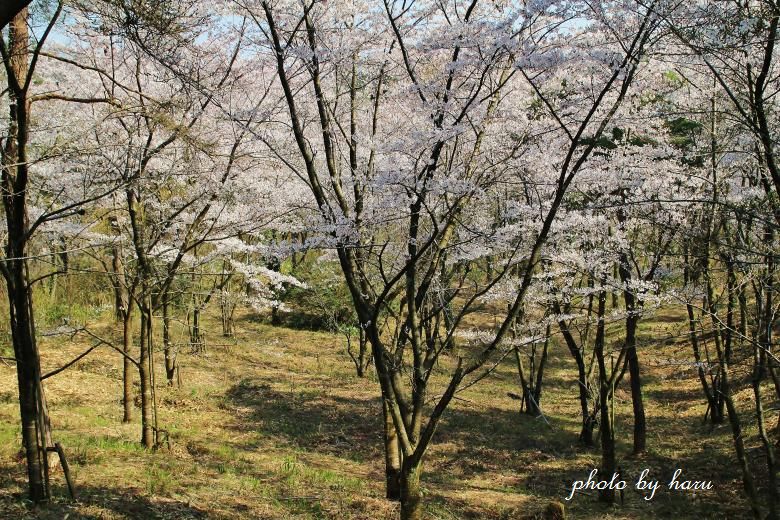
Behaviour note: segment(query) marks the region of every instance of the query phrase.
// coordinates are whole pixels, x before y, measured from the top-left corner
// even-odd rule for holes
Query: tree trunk
[[[582,411],[583,417],[583,421],[579,439],[582,444],[588,447],[596,446],[593,439],[593,433],[596,423],[593,415],[589,413],[587,401],[583,401],[581,396],[581,404],[585,404]]]
[[[401,520],[420,520],[422,517],[422,509],[420,485],[421,464],[410,464],[405,461],[401,477]]]
[[[625,251],[620,253],[618,272],[623,286],[623,294],[626,314],[625,325],[625,343],[626,355],[629,368],[633,416],[634,420],[633,441],[633,453],[636,455],[644,452],[646,448],[646,419],[641,386],[640,368],[636,346],[636,332],[639,320],[638,308],[641,304],[634,293],[634,289],[630,286],[632,279],[632,273],[628,255]]]
[[[133,396],[132,391],[132,381],[133,365],[130,359],[132,347],[132,304],[126,288],[126,281],[121,258],[121,252],[119,247],[115,246],[112,249],[112,280],[114,299],[114,310],[115,320],[122,323],[123,339],[122,343],[123,359],[123,395],[122,399],[123,407],[123,423],[129,423],[132,419]]]
[[[205,347],[200,329],[200,309],[197,303],[193,309],[192,317],[192,321],[190,333],[190,340],[193,352],[201,352],[205,351]]]
[[[134,402],[133,393],[132,376],[134,368],[130,359],[132,346],[132,306],[128,304],[123,313],[123,388],[123,422],[128,423],[132,421],[132,410]]]
[[[688,319],[688,325],[689,339],[691,344],[698,375],[704,394],[708,404],[709,413],[709,417],[712,424],[720,424],[724,421],[723,404],[723,398],[716,395],[720,391],[714,381],[711,387],[707,379],[708,366],[706,371],[701,355],[694,308],[690,302],[686,302],[686,308]],[[692,283],[690,271],[690,262],[687,249],[684,253],[684,259],[683,280],[685,287]]]
[[[706,374],[701,356],[698,338],[696,330],[696,322],[693,307],[690,303],[686,303],[688,318],[689,338],[691,342],[693,352],[699,378],[710,412],[710,420],[712,424],[719,424],[723,422],[724,417],[722,408],[719,403],[723,402],[722,396],[719,400],[714,394],[720,385],[713,384],[712,389],[707,381]]]
[[[771,353],[773,325],[775,320],[774,291],[774,259],[772,254],[767,254],[765,258],[766,265],[765,292],[765,300],[762,314],[759,318],[760,330],[758,343],[754,348],[754,374],[752,380],[754,394],[757,424],[760,438],[764,449],[768,474],[768,493],[769,513],[768,520],[780,520],[780,498],[777,487],[777,473],[774,447],[767,433],[764,421],[764,415],[761,392],[761,382],[766,378],[768,365],[767,360],[768,354]],[[766,244],[772,244],[774,237],[773,228],[768,224],[765,229],[764,239]]]
[[[633,454],[637,455],[643,453],[646,448],[646,417],[643,402],[640,374],[640,367],[636,347],[636,332],[638,317],[628,317],[626,321],[626,334],[627,360],[629,368],[631,393],[632,397],[632,406],[634,419],[633,442]]]
[[[32,334],[28,312],[28,304],[24,289],[9,284],[9,294],[11,317],[11,329],[16,362],[22,434],[22,439],[25,451],[28,475],[28,495],[30,500],[37,503],[47,499],[49,491],[46,478],[45,423],[49,420],[44,410],[39,409],[39,398],[43,391],[40,381],[40,370],[38,353]],[[14,265],[9,266],[16,283],[21,283],[21,287],[27,287],[23,278],[17,273]],[[11,264],[21,264],[21,261],[13,261]]]
[[[31,291],[26,263],[28,230],[26,198],[28,185],[28,172],[26,150],[28,135],[29,103],[25,85],[29,72],[27,9],[23,9],[11,21],[8,33],[8,44],[4,59],[7,71],[15,81],[9,81],[9,115],[2,168],[2,186],[0,191],[6,223],[5,261],[1,268],[8,290],[10,325],[16,363],[22,436],[28,472],[28,498],[37,503],[48,499],[48,460],[46,448],[50,438],[50,426],[41,382],[40,359],[36,343]]]
[[[372,361],[365,331],[362,327],[358,327],[358,352],[354,353],[352,340],[353,332],[352,328],[347,327],[344,331],[345,338],[347,343],[347,352],[355,367],[357,376],[361,378],[365,377],[368,369]]]
[[[151,336],[150,332],[151,322],[151,311],[149,307],[140,309],[141,322],[140,341],[139,373],[141,392],[141,409],[142,429],[141,444],[146,448],[153,448],[154,444],[154,434],[152,426],[152,405],[151,372],[152,369],[150,356],[151,346],[149,341]]]
[[[58,281],[58,273],[57,275],[56,270],[58,263],[58,258],[56,254],[52,254],[51,257],[52,266],[55,270],[50,279],[49,286],[49,295],[52,302],[56,301]]]
[[[542,413],[540,405],[541,399],[542,388],[544,369],[545,368],[548,354],[548,348],[550,339],[551,325],[548,323],[545,334],[545,340],[543,346],[543,350],[539,361],[539,365],[536,374],[536,380],[533,389],[533,398],[539,413]]]
[[[115,246],[112,249],[112,281],[114,297],[114,308],[115,320],[119,321],[123,319],[125,314],[128,300],[124,286],[125,282],[124,272],[119,247]]]
[[[719,386],[722,398],[724,402],[732,434],[737,459],[742,475],[743,487],[748,498],[752,514],[756,520],[762,517],[753,476],[749,463],[744,443],[744,437],[741,426],[741,421],[733,400],[731,393],[729,370],[729,361],[725,356],[725,352],[720,346],[720,336],[716,333],[716,348],[719,364]],[[707,284],[707,308],[711,315],[716,331],[718,331],[715,314],[716,310],[712,301],[712,292],[711,285],[708,279]],[[705,267],[709,271],[709,264]]]
[[[364,329],[358,326],[359,355],[359,363],[360,367],[358,373],[358,377],[364,377],[368,369],[372,362],[372,359],[370,355],[370,350],[368,346],[367,336]]]
[[[777,490],[777,476],[775,456],[773,445],[766,432],[760,385],[765,371],[763,360],[757,362],[756,373],[753,378],[752,384],[754,395],[757,421],[759,434],[765,454],[768,473],[768,481],[769,511],[768,520],[780,520],[778,508],[780,507],[780,497]]]
[[[382,400],[384,431],[385,465],[386,483],[386,499],[397,501],[401,498],[400,480],[401,470],[401,455],[397,438],[397,434],[388,406],[383,396]]]
[[[593,435],[593,431],[595,424],[590,412],[590,387],[586,370],[585,361],[581,350],[577,344],[567,324],[564,320],[560,320],[558,324],[563,337],[571,354],[574,359],[577,366],[579,396],[582,420],[582,426],[579,439],[585,446],[589,447],[594,446]],[[556,303],[553,310],[557,314],[561,314],[561,309]]]
[[[233,317],[235,309],[235,304],[230,299],[229,291],[223,289],[221,293],[221,310],[222,332],[223,337],[232,337],[234,333],[233,326]]]
[[[171,345],[170,336],[170,324],[169,305],[167,295],[163,295],[162,309],[163,315],[163,341],[166,377],[168,386],[173,386],[177,368],[176,361],[176,353]]]
[[[604,319],[606,303],[606,292],[602,289],[599,294],[598,309],[598,324],[594,348],[597,359],[599,372],[600,431],[602,455],[600,474],[603,479],[610,480],[616,469],[615,456],[615,444],[610,413],[610,405],[611,395],[609,382],[611,378],[607,371],[604,353],[605,333],[605,326]],[[598,492],[599,501],[613,503],[615,497],[614,490],[608,487]]]
[[[520,384],[522,392],[521,411],[525,413],[536,417],[541,414],[541,409],[539,403],[541,392],[540,386],[544,363],[546,358],[546,351],[547,345],[545,344],[544,350],[539,367],[535,374],[535,346],[531,347],[531,353],[529,354],[530,370],[530,374],[526,377],[522,356],[519,347],[514,348]]]
[[[752,472],[749,467],[743,437],[740,420],[731,395],[727,377],[723,384],[723,388],[726,393],[724,399],[732,432],[733,439],[738,463],[742,473],[743,485],[750,504],[752,514],[755,519],[762,519]]]

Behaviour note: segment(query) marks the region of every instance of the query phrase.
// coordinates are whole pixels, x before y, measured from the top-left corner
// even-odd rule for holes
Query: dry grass
[[[338,335],[270,327],[245,314],[240,317],[234,342],[209,335],[210,348],[203,355],[180,354],[182,388],[159,386],[159,424],[170,432],[172,448],[149,453],[139,448],[140,423],[121,424],[121,359],[110,350],[96,351],[76,366],[45,382],[56,437],[67,449],[78,489],[78,502],[66,501],[61,474],[54,475],[56,500],[36,511],[24,501],[24,468],[17,456],[20,441],[14,368],[0,364],[0,518],[295,518],[376,519],[397,517],[397,505],[384,500],[380,410],[376,381],[356,377]],[[432,518],[517,518],[567,496],[571,483],[598,465],[598,451],[583,449],[576,443],[579,423],[575,373],[565,348],[553,346],[541,402],[550,423],[519,414],[507,392],[517,392],[515,369],[508,361],[485,380],[458,395],[440,428],[425,465],[424,488],[427,511]],[[713,480],[714,490],[696,494],[660,490],[650,503],[628,487],[624,505],[604,509],[592,496],[578,495],[568,506],[571,518],[740,518],[746,512],[727,426],[712,430],[701,422],[705,410],[694,371],[667,364],[671,360],[689,361],[686,342],[673,338],[682,325],[671,311],[642,326],[646,337],[671,339],[645,343],[639,356],[647,369],[645,385],[649,423],[649,453],[640,459],[630,459],[630,396],[622,390],[616,393],[620,466],[630,480],[644,467],[665,481],[680,466],[689,478]],[[83,351],[87,344],[53,339],[42,343],[45,371]],[[216,321],[206,320],[206,330],[219,330]],[[749,445],[755,445],[755,432],[747,430]],[[741,403],[748,419],[748,399]]]

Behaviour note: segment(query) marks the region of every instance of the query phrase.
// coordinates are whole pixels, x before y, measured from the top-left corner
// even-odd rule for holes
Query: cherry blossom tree
[[[588,161],[597,143],[626,95],[658,17],[643,8],[626,24],[626,11],[610,6],[535,5],[520,9],[471,2],[464,6],[436,3],[386,2],[381,6],[347,4],[342,11],[329,5],[262,2],[258,11],[246,9],[273,53],[298,153],[292,168],[309,186],[351,292],[356,311],[370,341],[389,424],[387,430],[388,484],[398,466],[402,518],[421,517],[420,478],[424,456],[441,418],[457,390],[505,351],[507,334],[522,309],[551,228],[573,179]],[[504,228],[486,233],[484,208],[496,187],[524,170],[543,179],[537,216],[517,221],[510,233]],[[493,332],[460,342],[464,315],[514,267],[520,272],[507,313]],[[372,79],[374,88],[357,88],[355,59],[371,59],[366,42],[343,49],[344,40],[363,42],[379,40],[384,57]],[[502,267],[476,287],[469,285],[469,260],[502,253]],[[572,96],[549,96],[573,62],[587,63],[587,72],[564,84]],[[534,119],[526,115],[522,101],[537,98],[542,109]],[[448,370],[447,383],[434,391],[433,366]],[[388,119],[385,104],[406,112],[404,120]],[[593,21],[583,30],[569,27],[566,21],[585,18]],[[345,20],[351,40],[328,28]],[[605,35],[618,36],[621,46],[611,46]],[[396,88],[386,94],[383,85],[386,80]],[[358,114],[368,115],[362,131]],[[564,152],[551,160],[550,149]],[[411,381],[405,384],[407,362]],[[369,27],[377,36],[362,34]]]

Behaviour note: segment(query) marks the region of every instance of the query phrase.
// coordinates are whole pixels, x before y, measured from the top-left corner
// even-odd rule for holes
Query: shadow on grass
[[[551,453],[570,452],[577,441],[577,435],[569,433],[578,427],[579,421],[578,417],[555,417],[551,416],[539,417],[522,413],[518,410],[507,410],[495,408],[475,409],[460,407],[454,407],[446,411],[436,435],[434,442],[450,442],[476,451],[495,450],[517,452],[534,452],[539,450]]]
[[[591,470],[599,466],[600,454],[599,448],[587,449],[577,444],[578,421],[573,418],[549,417],[551,426],[538,419],[509,411],[492,409],[483,410],[453,409],[448,412],[434,442],[449,442],[456,446],[456,450],[433,468],[428,477],[430,483],[468,494],[474,481],[479,483],[479,490],[521,494],[543,500],[562,500],[567,497],[575,480],[585,479]],[[700,421],[694,417],[678,419],[675,423],[680,444],[701,446],[681,456],[677,452],[665,453],[670,448],[667,442],[651,443],[650,453],[638,458],[630,457],[630,418],[624,417],[619,420],[622,439],[618,444],[618,464],[622,469],[627,485],[623,506],[605,506],[597,501],[596,492],[577,496],[571,506],[575,518],[602,518],[611,512],[638,518],[688,518],[694,511],[699,518],[741,518],[749,511],[743,495],[739,472],[732,452],[716,449],[729,434],[726,429],[702,436]],[[713,489],[709,491],[669,490],[667,485],[677,468],[684,470],[679,480],[712,481]],[[634,485],[644,468],[650,469],[650,478],[658,479],[661,485],[654,500],[646,501]],[[502,474],[503,481],[493,483],[492,477]],[[766,481],[766,476],[757,471],[758,481]],[[670,399],[681,399],[688,396],[674,394]],[[458,510],[467,511],[469,506],[464,502]]]
[[[225,397],[229,405],[250,410],[229,427],[243,431],[252,430],[259,436],[257,443],[234,446],[239,449],[256,449],[263,444],[260,436],[273,436],[275,442],[281,441],[308,451],[357,461],[374,460],[377,466],[382,466],[383,455],[380,399],[345,398],[303,389],[288,392],[276,390],[268,383],[246,378],[230,388]],[[501,409],[471,409],[463,407],[454,407],[446,412],[434,438],[431,451],[438,451],[440,445],[450,445],[432,459],[422,479],[431,485],[457,489],[464,488],[463,478],[489,478],[497,471],[505,472],[507,465],[520,471],[527,462],[573,457],[579,453],[576,434],[564,435],[559,433],[577,430],[577,419],[549,418],[553,426],[546,424],[543,419]],[[455,468],[458,478],[450,478]],[[497,485],[495,491],[506,491]]]
[[[303,449],[338,456],[359,462],[382,455],[382,428],[380,399],[347,398],[301,389],[291,392],[281,392],[262,382],[245,379],[230,388],[224,395],[229,404],[251,409],[249,413],[230,427],[241,430],[252,430],[263,436],[272,436]],[[243,449],[256,449],[256,445],[242,446]]]
[[[245,378],[226,392],[226,400],[232,405],[250,409],[249,414],[230,426],[236,429],[256,431],[260,435],[274,436],[306,450],[317,451],[361,461],[367,458],[382,456],[382,424],[380,399],[346,398],[303,389],[287,392],[276,390],[266,383]],[[499,451],[522,452],[536,452],[540,450],[551,453],[576,451],[576,435],[550,435],[554,430],[559,432],[577,428],[578,418],[547,418],[553,426],[549,425],[543,419],[497,408],[481,409],[453,407],[446,411],[432,443],[453,443],[463,449],[465,457],[475,456],[477,462],[484,460],[483,455]],[[251,450],[257,446],[243,446]]]
[[[548,416],[547,421],[496,407],[471,407],[459,404],[447,410],[433,440],[432,455],[423,475],[423,485],[431,490],[430,503],[449,509],[436,493],[435,488],[467,494],[471,491],[520,494],[532,497],[532,501],[561,500],[567,496],[573,481],[585,478],[598,463],[599,449],[586,449],[578,444],[579,418]],[[623,417],[619,425],[623,437],[619,446],[619,461],[628,483],[624,505],[615,509],[597,503],[595,494],[577,496],[571,505],[576,518],[601,518],[610,511],[639,518],[681,518],[695,510],[701,518],[737,518],[746,512],[737,470],[729,454],[705,447],[683,457],[654,451],[639,459],[629,458],[629,425]],[[261,436],[269,436],[305,450],[360,461],[373,460],[382,465],[382,426],[379,399],[345,398],[307,388],[284,392],[260,381],[246,379],[235,384],[225,395],[231,405],[246,408],[250,411],[230,427],[244,430],[251,429]],[[666,485],[676,468],[683,468],[686,479],[713,481],[713,491],[698,493],[667,490]],[[653,477],[662,481],[657,498],[647,502],[634,488],[635,481],[643,468],[649,468]],[[651,396],[655,400],[685,402],[690,399],[689,393],[669,388]],[[682,426],[680,442],[696,441],[685,437],[698,439],[696,418],[687,418],[676,427]],[[461,515],[479,517],[480,507],[470,510],[464,503],[455,508]],[[243,449],[257,449],[257,445],[243,445]]]
[[[649,381],[643,390],[645,400],[651,402],[657,402],[664,405],[673,404],[678,404],[688,406],[696,406],[706,402],[704,399],[703,393],[699,388],[693,389],[667,383],[665,386],[651,386],[649,383],[656,381]]]
[[[0,474],[5,475],[0,481],[0,518],[51,520],[67,518],[86,520],[112,518],[153,519],[202,519],[209,518],[207,511],[181,501],[167,498],[149,498],[140,491],[129,489],[119,490],[112,487],[93,486],[83,483],[76,483],[76,500],[69,499],[66,489],[61,484],[52,483],[52,498],[49,502],[35,506],[26,499],[24,476],[24,470],[19,467],[0,464]]]

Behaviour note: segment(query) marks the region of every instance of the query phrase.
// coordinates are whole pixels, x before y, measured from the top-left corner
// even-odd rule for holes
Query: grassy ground
[[[14,367],[0,363],[0,518],[296,518],[377,519],[398,517],[398,505],[384,500],[380,410],[377,384],[374,378],[357,379],[338,335],[271,327],[243,314],[238,320],[236,339],[227,341],[217,335],[207,336],[211,347],[202,355],[180,354],[182,387],[158,387],[159,425],[170,433],[171,448],[148,453],[139,447],[140,427],[137,413],[132,424],[121,424],[121,360],[113,350],[98,350],[67,371],[45,382],[55,437],[66,449],[77,485],[78,501],[67,501],[61,472],[54,473],[56,500],[36,510],[24,501],[24,466],[17,455],[20,443]],[[565,348],[553,345],[541,400],[548,422],[519,414],[508,392],[518,392],[514,367],[508,360],[488,378],[458,395],[439,430],[425,465],[424,488],[426,508],[430,518],[520,518],[568,495],[573,480],[583,478],[599,462],[597,450],[586,451],[577,444],[579,420],[575,373]],[[566,505],[571,518],[742,518],[747,515],[728,428],[703,425],[704,408],[694,369],[673,364],[690,358],[688,346],[674,337],[685,325],[670,311],[643,324],[643,335],[671,339],[645,343],[639,356],[648,371],[644,381],[649,430],[649,453],[639,459],[630,459],[630,394],[618,389],[616,406],[619,463],[628,481],[624,505],[606,508],[597,503],[593,495],[580,494]],[[643,467],[666,483],[676,468],[683,468],[685,478],[713,481],[713,491],[671,492],[662,486],[649,503],[631,488]],[[79,353],[87,344],[51,338],[42,342],[44,372]],[[748,396],[737,395],[737,403],[748,413]],[[219,330],[217,322],[206,320],[206,330]],[[749,446],[755,446],[755,432],[747,430]]]

